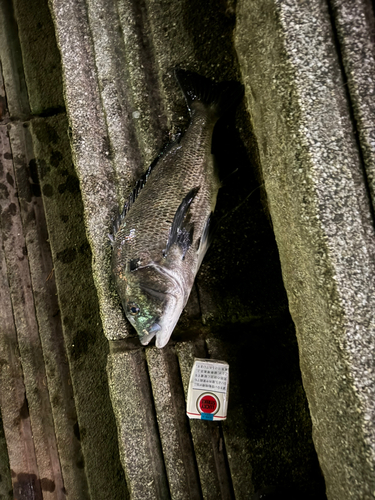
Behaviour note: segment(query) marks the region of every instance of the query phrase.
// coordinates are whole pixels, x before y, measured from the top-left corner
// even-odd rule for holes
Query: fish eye
[[[135,303],[128,303],[128,309],[129,313],[133,316],[137,316],[140,312],[140,307]]]

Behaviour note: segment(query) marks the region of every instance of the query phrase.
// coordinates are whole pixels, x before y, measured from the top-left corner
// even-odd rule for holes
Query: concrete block
[[[73,465],[82,457],[81,445],[74,432],[77,419],[71,380],[63,335],[54,274],[54,270],[48,236],[43,204],[41,196],[29,122],[15,123],[8,127],[13,157],[15,179],[25,240],[37,320],[46,373],[46,380],[55,432],[65,491],[76,497],[87,498],[88,490],[85,471]]]
[[[154,347],[146,350],[146,354],[159,430],[169,487],[172,500],[192,499],[200,499],[202,495],[193,447],[190,434],[188,419],[186,415],[186,407],[177,357],[173,347],[167,347],[161,350]]]
[[[350,102],[356,123],[360,148],[363,160],[373,206],[375,203],[375,93],[373,79],[375,71],[375,51],[373,34],[375,30],[374,8],[372,3],[367,0],[358,0],[351,2],[346,2],[342,0],[331,1],[334,25],[336,29],[344,70],[349,92]]]
[[[52,15],[55,23],[57,42],[61,53],[65,91],[65,98],[71,130],[71,139],[74,163],[80,182],[82,197],[85,209],[85,217],[87,236],[93,252],[93,273],[98,295],[104,331],[108,339],[120,339],[128,336],[127,325],[110,277],[110,243],[107,235],[111,229],[111,220],[117,207],[115,183],[115,173],[112,166],[109,140],[100,95],[96,70],[94,50],[87,18],[85,1],[68,1],[53,0],[51,4]]]
[[[207,347],[210,358],[229,362],[230,378],[230,388],[229,399],[230,403],[227,420],[222,425],[229,466],[236,500],[244,500],[254,493],[254,488],[252,478],[252,444],[248,436],[249,433],[246,428],[246,419],[242,402],[246,403],[245,399],[247,395],[245,391],[240,391],[240,384],[238,378],[238,372],[240,368],[236,366],[239,362],[238,357],[233,355],[233,351],[226,345],[217,338],[212,337],[207,339]]]
[[[9,459],[6,467],[6,456],[2,462],[2,475],[6,489],[2,492],[6,498],[13,498],[13,485],[16,494],[23,490],[27,492],[36,487],[37,498],[41,498],[40,483],[36,480],[39,476],[29,413],[25,396],[25,387],[23,381],[23,374],[17,342],[17,336],[14,321],[3,245],[1,245],[0,259],[0,315],[1,323],[0,332],[1,336],[0,351],[1,366],[0,379],[0,402],[7,452]],[[0,239],[3,244],[2,233]]]
[[[13,497],[13,493],[11,477],[8,451],[7,447],[6,438],[3,426],[3,422],[1,419],[0,436],[0,473],[2,480],[0,486],[0,495],[6,500],[11,500]]]
[[[9,114],[12,118],[28,118],[30,113],[30,108],[28,100],[27,91],[23,70],[21,46],[19,41],[17,25],[14,18],[13,6],[11,2],[2,2],[0,6],[0,22],[3,29],[0,30],[0,58],[2,70],[2,78],[5,82],[7,101],[1,105],[8,108]]]
[[[373,284],[375,238],[370,206],[340,67],[336,51],[328,8],[323,1],[301,2],[246,1],[239,2],[235,42],[245,85],[248,107],[258,145],[259,155],[291,313],[297,330],[302,375],[312,417],[314,442],[327,485],[327,494],[330,499],[373,498],[375,489],[374,456],[374,309]]]
[[[143,500],[166,499],[170,498],[169,490],[164,465],[155,413],[153,406],[150,385],[144,353],[140,348],[124,352],[117,348],[114,342],[114,350],[108,357],[108,373],[110,393],[117,423],[121,458],[125,472],[131,500]]]

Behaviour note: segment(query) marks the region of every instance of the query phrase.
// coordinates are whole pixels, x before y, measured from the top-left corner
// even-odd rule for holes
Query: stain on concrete
[[[86,256],[91,256],[91,249],[89,244],[87,240],[86,242],[82,244],[79,248],[79,253]]]
[[[45,184],[42,189],[43,195],[45,195],[47,197],[52,197],[54,192],[53,188],[51,184]]]
[[[11,153],[7,152],[4,154],[4,158],[9,160],[13,159],[13,155]]]
[[[77,331],[74,335],[71,350],[71,355],[74,360],[78,360],[81,356],[87,354],[89,347],[95,343],[96,339],[95,330],[87,330],[85,329]]]
[[[11,203],[8,208],[8,211],[9,215],[13,216],[16,215],[17,211],[17,207],[15,203]]]
[[[52,167],[57,168],[58,168],[60,164],[63,159],[63,156],[60,151],[53,151],[50,156],[50,163]]]
[[[17,476],[17,481],[13,484],[14,500],[28,500],[32,499],[37,500],[42,500],[42,494],[40,486],[40,482],[35,474],[23,473],[18,473]]]
[[[72,175],[68,175],[67,180],[63,183],[58,186],[58,190],[60,194],[66,193],[64,192],[67,191],[73,194],[75,193],[79,193],[80,191],[79,181],[77,177]]]
[[[55,489],[55,483],[54,481],[47,478],[42,478],[40,482],[41,482],[41,487],[43,491],[53,492]]]
[[[6,176],[6,179],[9,184],[13,187],[14,187],[14,180],[11,174],[8,172]]]
[[[45,177],[50,171],[51,170],[47,163],[44,159],[40,159],[36,160],[38,166],[39,166],[39,172],[40,178],[42,181]],[[35,161],[35,160],[31,160],[31,161]]]
[[[56,256],[58,260],[65,264],[68,264],[72,262],[76,259],[77,253],[75,249],[76,248],[68,248],[60,252],[58,252]]]
[[[2,183],[0,183],[0,199],[7,199],[9,197],[9,193],[8,189],[6,185]]]
[[[50,143],[55,144],[59,141],[59,136],[57,132],[52,126],[47,123],[45,123],[44,127],[37,128],[36,133],[38,139],[41,143],[50,144]]]

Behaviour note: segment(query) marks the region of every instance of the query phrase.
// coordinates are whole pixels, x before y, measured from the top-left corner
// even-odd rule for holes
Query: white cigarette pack
[[[187,401],[187,414],[190,419],[215,420],[225,420],[227,416],[227,412],[229,392],[229,364],[224,361],[195,358],[190,378]]]

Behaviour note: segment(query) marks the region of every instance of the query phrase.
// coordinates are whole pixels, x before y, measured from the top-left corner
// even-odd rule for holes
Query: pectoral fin
[[[197,270],[198,270],[209,247],[212,241],[215,232],[217,227],[217,223],[214,219],[214,214],[211,212],[206,222],[197,248],[198,258]]]
[[[185,196],[177,210],[172,223],[166,247],[163,251],[164,258],[166,257],[172,245],[176,244],[180,246],[182,250],[182,260],[185,256],[187,251],[192,244],[194,228],[193,224],[189,223],[188,211],[192,202],[199,191],[199,187],[195,187]]]

